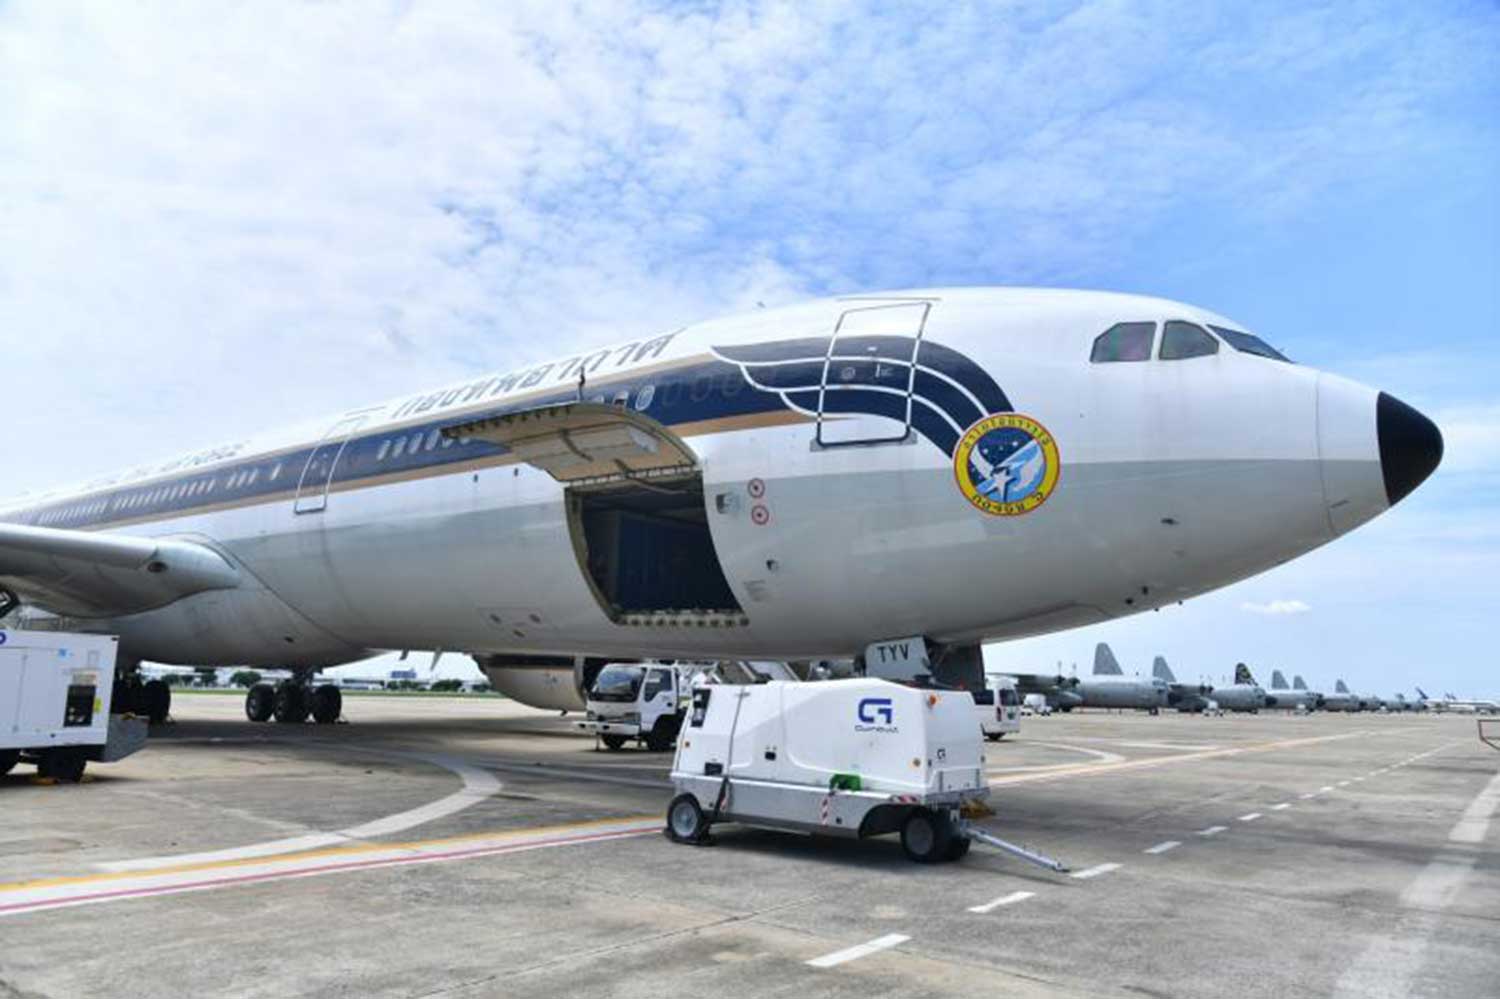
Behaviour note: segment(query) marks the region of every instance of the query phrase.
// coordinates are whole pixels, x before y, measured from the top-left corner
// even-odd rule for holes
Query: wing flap
[[[10,590],[26,604],[57,614],[88,617],[125,615],[153,609],[205,590],[233,588],[241,583],[238,570],[211,548],[191,540],[150,538],[0,523],[0,587]]]

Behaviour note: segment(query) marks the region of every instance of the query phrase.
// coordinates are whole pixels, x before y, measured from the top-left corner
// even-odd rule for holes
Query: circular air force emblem
[[[1058,448],[1052,435],[1037,421],[1018,413],[1002,413],[983,418],[968,428],[954,450],[954,471],[959,488],[967,499],[980,510],[993,515],[1012,516],[1029,512],[1044,503],[1056,486],[1060,470]]]

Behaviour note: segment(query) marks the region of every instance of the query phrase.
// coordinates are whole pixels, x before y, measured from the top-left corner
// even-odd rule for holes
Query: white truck
[[[853,838],[899,833],[903,850],[913,861],[934,862],[961,858],[976,839],[1057,871],[1064,865],[972,827],[961,815],[961,806],[988,796],[981,735],[974,722],[972,697],[965,691],[916,688],[877,679],[849,679],[816,683],[774,682],[752,686],[704,685],[693,689],[691,709],[676,752],[671,777],[677,793],[667,809],[666,831],[676,842],[702,842],[712,824],[724,822]]]
[[[19,762],[34,763],[40,776],[67,782],[80,781],[88,761],[111,762],[128,756],[145,744],[147,719],[111,713],[117,642],[116,637],[55,632],[0,630],[0,774],[6,774]]]
[[[686,713],[692,677],[706,668],[701,665],[642,663],[609,663],[601,669],[587,693],[585,718],[574,723],[575,728],[593,734],[610,750],[619,750],[629,741],[638,741],[654,752],[672,749]]]
[[[1015,681],[1009,677],[994,675],[986,677],[986,690],[971,691],[983,735],[991,741],[998,741],[1007,734],[1019,733],[1020,729],[1020,700]]]

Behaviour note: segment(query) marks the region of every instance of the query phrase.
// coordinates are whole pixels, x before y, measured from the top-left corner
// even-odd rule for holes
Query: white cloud
[[[1247,601],[1240,604],[1240,609],[1248,612],[1265,615],[1281,615],[1302,614],[1310,611],[1312,607],[1300,600],[1277,599],[1260,603]]]
[[[6,330],[7,410],[47,416],[10,440],[15,487],[100,471],[77,462],[125,463],[591,343],[619,339],[745,306],[826,292],[944,282],[1076,282],[1119,254],[1176,205],[1213,199],[1227,215],[1300,202],[1355,175],[1376,184],[1413,144],[1477,141],[1475,122],[1452,122],[1447,98],[1489,54],[1473,24],[1394,10],[1351,24],[1345,10],[1221,18],[1188,4],[1149,11],[1102,3],[1005,13],[956,5],[911,13],[766,2],[677,10],[652,4],[460,3],[392,7],[278,4],[121,7],[54,3],[0,8],[0,204],[0,328]],[[1341,77],[1373,60],[1382,66],[1349,88]]]

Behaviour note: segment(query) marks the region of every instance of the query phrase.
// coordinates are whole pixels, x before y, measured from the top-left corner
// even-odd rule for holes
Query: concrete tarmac
[[[1072,874],[1056,875],[978,846],[960,863],[924,867],[907,862],[893,836],[857,843],[722,826],[712,847],[675,846],[660,835],[669,754],[598,751],[561,718],[494,699],[346,697],[347,725],[287,727],[246,723],[238,696],[179,693],[173,718],[134,759],[93,769],[82,786],[40,786],[24,764],[0,781],[0,997],[152,996],[539,996],[1494,996],[1500,993],[1500,805],[1500,754],[1478,742],[1472,717],[1351,715],[1190,717],[1092,713],[1025,719],[1021,734],[989,747],[994,832],[1067,860]]]

